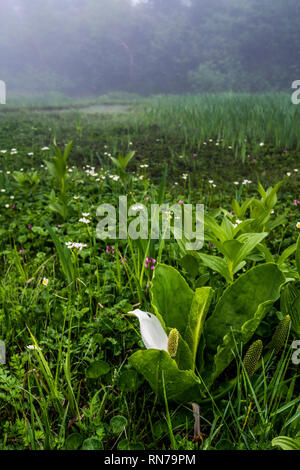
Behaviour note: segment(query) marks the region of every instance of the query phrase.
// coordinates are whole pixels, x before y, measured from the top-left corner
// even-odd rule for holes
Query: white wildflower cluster
[[[76,249],[79,251],[80,251],[84,248],[88,246],[87,245],[82,243],[76,242],[66,242],[66,245],[70,250],[75,248]]]
[[[28,345],[25,347],[29,350],[41,350],[39,351],[43,350],[38,346],[34,345]]]
[[[253,182],[251,180],[245,179],[244,179],[242,183],[244,185],[250,184]]]
[[[144,206],[141,204],[134,204],[136,205],[132,205],[131,208],[133,211],[140,211],[144,209]]]
[[[90,223],[90,219],[86,218],[91,214],[87,213],[82,213],[82,218],[78,219],[80,220],[78,221],[86,224],[89,224]]]
[[[121,176],[115,175],[109,175],[109,178],[115,180],[113,181],[118,181],[120,177]]]
[[[90,167],[88,164],[87,166],[87,170],[86,168],[85,173],[93,177],[99,176],[97,175],[99,174],[95,171],[95,167]]]
[[[188,174],[184,173],[182,176],[183,179],[186,180],[188,176]]]
[[[147,164],[144,164],[140,165],[140,168],[147,168],[150,166]]]
[[[233,226],[235,228],[237,228],[238,225],[242,223],[242,220],[236,219],[235,225],[234,223]]]
[[[18,154],[18,153],[17,149],[13,148],[14,149],[11,149],[10,155],[14,155]]]

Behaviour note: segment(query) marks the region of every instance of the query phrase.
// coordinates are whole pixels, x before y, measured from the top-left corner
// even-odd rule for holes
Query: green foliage
[[[190,370],[180,370],[177,365],[174,359],[171,358],[169,354],[164,351],[154,350],[147,350],[143,351],[138,351],[132,355],[129,359],[130,364],[134,366],[138,372],[142,374],[150,384],[156,394],[163,398],[163,384],[165,388],[168,401],[189,402],[198,401],[203,396],[204,390],[198,377]]]
[[[265,264],[253,268],[239,278],[224,292],[216,306],[214,311],[207,321],[205,327],[205,332],[206,353],[210,359],[210,367],[205,370],[205,376],[211,384],[229,364],[233,358],[233,352],[235,343],[247,343],[251,338],[274,302],[279,298],[280,288],[284,281],[284,277],[275,264]]]
[[[119,171],[122,176],[124,176],[126,172],[126,169],[128,165],[134,156],[135,155],[135,151],[131,151],[133,152],[130,152],[124,157],[121,155],[118,156],[118,158],[112,157],[110,157],[112,161],[115,166]]]
[[[25,193],[25,195],[29,195],[31,193],[36,193],[41,177],[39,176],[37,171],[25,173],[20,171],[15,171],[13,175],[14,178],[17,183],[19,189]]]
[[[271,449],[275,436],[297,437],[299,430],[299,369],[291,360],[291,345],[299,341],[299,275],[295,261],[299,208],[293,200],[298,198],[299,175],[296,171],[299,161],[299,107],[289,105],[289,95],[198,96],[135,98],[131,113],[124,115],[80,115],[73,102],[63,111],[12,110],[0,112],[1,153],[0,192],[1,207],[0,216],[0,340],[6,343],[7,363],[0,366],[0,446],[2,450],[107,449],[176,449],[181,450],[212,449]],[[114,156],[127,154],[129,141],[137,151],[126,170],[132,175],[127,197],[129,203],[204,202],[209,217],[217,223],[217,237],[207,226],[205,242],[200,254],[232,261],[247,239],[236,239],[242,235],[268,233],[243,260],[247,263],[228,282],[213,268],[208,268],[195,252],[186,253],[178,240],[100,240],[96,238],[96,209],[100,203],[116,203],[125,190],[121,178],[114,179],[109,152]],[[165,352],[145,350],[132,320],[124,314],[137,307],[155,313],[165,325],[167,335],[174,328],[178,328],[178,349],[174,359]],[[58,149],[77,135],[67,162],[69,166],[64,190],[68,213],[49,210],[49,195],[53,189],[59,205],[60,185],[41,164],[49,152],[41,149],[51,141],[50,132],[56,135]],[[292,320],[289,338],[277,357],[269,349],[251,377],[244,373],[242,358],[252,342],[261,340],[267,346],[278,323],[287,314]],[[230,339],[231,325],[243,329],[237,319],[254,329],[255,298],[264,305],[261,288],[270,299],[266,314],[247,344],[241,344],[239,329],[228,355],[230,363],[213,382],[214,360],[218,355],[222,369],[223,327]],[[258,198],[254,183],[258,178],[265,189],[287,174],[278,199],[265,224],[273,224],[279,215],[285,215],[280,225],[256,228],[250,212],[254,198],[264,205],[264,191]],[[192,442],[193,415],[188,399],[200,401],[203,442]],[[259,268],[264,272],[253,288],[250,282],[244,297],[239,282]],[[206,329],[219,307],[220,322],[206,346]],[[14,177],[15,171],[26,175],[20,181],[29,181],[35,172],[39,181],[31,190],[26,183],[23,189]],[[107,96],[105,100],[129,102],[130,96]],[[155,259],[154,270],[145,267],[146,256]],[[85,249],[68,248],[64,242],[82,243]],[[36,97],[36,105],[46,105],[46,97]],[[267,214],[274,202],[273,195],[264,209]],[[78,221],[88,211],[88,225]],[[284,284],[279,305],[278,296],[282,277]],[[230,233],[239,218],[239,232]],[[64,97],[51,96],[55,104]],[[16,155],[9,154],[12,147],[19,149]],[[246,175],[253,183],[242,184]],[[227,326],[221,322],[230,315]],[[214,237],[220,246],[212,246]],[[234,200],[234,214],[229,214]],[[246,159],[242,165],[242,150]]]
[[[63,219],[66,219],[68,213],[66,208],[68,208],[66,198],[67,182],[68,176],[67,161],[74,143],[73,141],[69,142],[66,147],[63,153],[56,144],[56,141],[54,141],[54,149],[56,156],[50,161],[44,161],[50,174],[54,180],[57,187],[60,193],[57,198],[53,189],[51,192],[49,198],[50,202],[49,206],[52,211],[56,212],[61,215]]]
[[[50,235],[55,246],[60,262],[61,267],[64,274],[69,284],[73,283],[75,278],[74,269],[72,258],[70,251],[65,244],[61,242],[56,234],[50,226],[45,220],[44,224]]]
[[[280,436],[278,437],[273,439],[272,441],[272,445],[280,447],[283,450],[290,450],[288,451],[294,450],[299,451],[300,449],[300,438],[296,439],[284,436]]]
[[[180,342],[192,355],[192,363],[185,359],[183,363],[174,358],[180,369],[195,370],[198,346],[202,338],[201,348],[205,347],[204,351],[205,362],[198,365],[199,370],[203,371],[203,375],[206,386],[211,386],[216,379],[230,363],[234,358],[233,353],[236,343],[246,343],[250,340],[273,303],[279,298],[280,288],[285,279],[281,272],[275,264],[265,264],[253,268],[243,275],[224,291],[211,316],[204,322],[212,297],[212,288],[205,287],[192,291],[179,273],[171,267],[161,265],[157,267],[153,281],[151,291],[152,305],[165,327],[178,329],[180,333]],[[149,351],[138,351],[131,362],[146,378],[157,393],[161,395],[161,373],[168,374],[162,367],[167,367],[167,355],[160,351],[163,359],[158,369],[154,368]],[[178,386],[178,396],[170,389],[171,379],[165,381],[165,388],[168,398],[179,400],[182,395],[179,386],[182,374],[177,373],[177,379],[175,364],[171,363],[168,367],[172,367],[172,381],[176,381]],[[154,377],[159,381],[154,383]]]

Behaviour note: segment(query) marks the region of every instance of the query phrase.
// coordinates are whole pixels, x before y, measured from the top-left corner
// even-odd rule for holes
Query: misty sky
[[[97,95],[113,91],[126,91],[139,94],[235,91],[259,91],[288,90],[292,82],[300,77],[298,54],[300,47],[300,29],[297,21],[300,16],[300,1],[294,0],[130,0],[140,7],[135,9],[130,1],[120,0],[0,0],[0,79],[5,80],[11,90],[34,93],[54,91],[69,94]]]

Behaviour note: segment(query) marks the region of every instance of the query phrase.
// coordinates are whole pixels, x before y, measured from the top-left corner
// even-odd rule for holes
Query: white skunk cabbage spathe
[[[147,349],[151,349],[164,350],[168,352],[168,337],[161,324],[159,320],[155,315],[148,312],[141,311],[140,309],[136,309],[127,313],[135,316],[139,319],[141,335],[144,344]]]

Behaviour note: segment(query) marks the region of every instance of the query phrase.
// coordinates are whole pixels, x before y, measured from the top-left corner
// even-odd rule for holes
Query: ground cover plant
[[[135,97],[114,95],[82,103],[61,101],[62,105],[50,110],[46,99],[34,103],[34,107],[7,107],[0,114],[0,266],[0,338],[6,346],[6,361],[0,367],[0,449],[173,449],[182,450],[299,448],[300,422],[299,370],[300,310],[300,246],[299,141],[297,135],[300,117],[299,111],[285,94],[251,95],[220,95]],[[117,206],[121,195],[127,195],[129,205],[144,204],[149,210],[152,203],[203,203],[205,207],[205,243],[201,251],[187,251],[183,240],[99,239],[96,232],[98,205],[108,203]],[[120,112],[86,112],[87,107],[99,105],[127,105]]]

